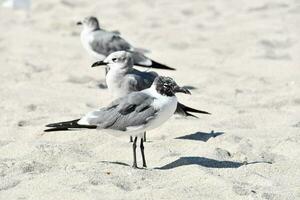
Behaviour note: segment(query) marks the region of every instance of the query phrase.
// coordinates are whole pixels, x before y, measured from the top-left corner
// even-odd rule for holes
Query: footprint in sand
[[[271,3],[266,3],[260,6],[254,7],[249,8],[248,11],[249,12],[265,12],[267,10],[272,10],[284,8],[288,8],[289,6],[288,4],[282,3],[275,3],[269,2]]]
[[[20,120],[17,124],[18,127],[23,127],[29,125],[29,121],[25,120]]]
[[[87,76],[72,76],[72,75],[67,79],[67,83],[68,82],[76,84],[83,84],[88,83],[94,80],[92,79],[94,78]]]
[[[293,42],[289,39],[283,40],[279,40],[275,39],[273,40],[267,39],[263,39],[259,41],[259,44],[263,47],[265,51],[263,55],[257,57],[259,57],[259,58],[275,60],[291,60],[291,56],[287,53],[282,51],[288,49],[292,46]]]
[[[33,104],[28,104],[30,105],[26,106],[26,110],[30,112],[35,111],[36,111],[37,107],[37,105]]]
[[[26,61],[25,64],[25,66],[27,66],[31,68],[34,73],[38,73],[43,72],[49,70],[49,66],[41,65],[34,64],[30,62]]]
[[[194,13],[192,9],[184,9],[180,12],[185,16],[187,17],[191,17],[195,14]]]
[[[50,167],[42,163],[35,161],[23,161],[25,162],[21,162],[18,166],[18,167],[22,172],[23,173],[35,173],[39,174],[44,173],[48,171]]]
[[[173,43],[169,45],[172,49],[180,50],[181,51],[189,48],[190,47],[189,43],[185,42],[182,41],[182,42]]]
[[[215,155],[216,155],[218,159],[225,160],[229,160],[232,156],[230,152],[224,149],[220,148],[216,148],[215,151]]]
[[[0,191],[5,190],[7,190],[15,187],[22,181],[8,178],[3,178],[2,180],[1,178],[0,185]]]

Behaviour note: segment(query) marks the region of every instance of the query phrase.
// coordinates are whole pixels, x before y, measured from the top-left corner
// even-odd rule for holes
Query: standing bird
[[[96,17],[90,16],[92,17],[87,17],[82,21],[77,23],[77,25],[83,25],[83,29],[81,33],[81,41],[83,46],[91,56],[98,60],[103,60],[110,54],[116,51],[122,51],[120,50],[131,52],[133,57],[134,65],[143,67],[163,69],[176,70],[173,68],[157,62],[147,57],[138,49],[129,44],[126,40],[122,38],[118,32],[114,31],[107,31],[101,28],[98,21]],[[109,68],[106,68],[106,73],[108,72]]]
[[[133,66],[134,60],[130,53],[125,51],[119,51],[111,54],[108,57],[101,61],[96,62],[91,66],[94,67],[101,65],[104,66],[108,66],[110,69],[106,76],[106,83],[108,87],[109,92],[113,95],[114,98],[118,98],[128,94],[135,91],[140,91],[150,87],[158,75],[156,72],[144,72],[134,69]],[[179,114],[185,116],[190,116],[197,117],[189,112],[205,114],[210,114],[210,113],[192,108],[184,105],[178,102],[176,110],[176,114]]]
[[[63,122],[49,124],[45,126],[51,128],[44,131],[46,132],[57,131],[66,131],[72,129],[79,129],[83,128],[92,129],[111,129],[117,134],[121,135],[126,134],[134,137],[133,148],[133,168],[137,168],[136,153],[136,147],[137,139],[141,138],[140,146],[143,164],[143,167],[147,167],[146,162],[142,137],[144,132],[155,128],[161,125],[171,117],[175,111],[177,106],[177,100],[175,93],[180,92],[190,94],[190,92],[185,88],[179,87],[173,79],[168,77],[158,76],[155,79],[151,87],[147,89],[137,92],[133,92],[114,101],[108,106],[95,111],[90,112],[81,118],[79,119]]]

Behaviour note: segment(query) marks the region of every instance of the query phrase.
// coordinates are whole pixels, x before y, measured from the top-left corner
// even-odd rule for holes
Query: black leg
[[[137,137],[134,138],[133,147],[133,166],[131,167],[136,168],[137,168],[136,153],[136,147]]]
[[[144,132],[143,139],[144,142],[146,142],[146,132]]]
[[[134,137],[130,136],[130,143],[133,142],[133,138]]]
[[[143,166],[144,167],[146,168],[147,167],[145,157],[144,151],[143,138],[141,138],[140,147],[142,156]]]

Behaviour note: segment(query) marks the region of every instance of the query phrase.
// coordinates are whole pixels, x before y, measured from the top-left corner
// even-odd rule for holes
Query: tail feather
[[[151,65],[147,65],[140,63],[135,63],[134,65],[142,67],[154,68],[159,69],[172,70],[176,70],[176,69],[163,64],[157,62],[153,60],[151,60],[152,64]]]
[[[46,125],[46,127],[52,127],[49,129],[43,130],[46,132],[56,131],[60,131],[69,130],[71,128],[80,128],[95,129],[98,127],[94,125],[81,125],[77,123],[80,119],[76,119],[76,120],[67,121],[63,122],[54,123]]]
[[[194,113],[205,114],[212,114],[206,111],[198,110],[184,105],[180,103],[178,103],[177,106],[175,113],[178,114],[185,116],[191,116],[197,118],[198,118],[198,117],[190,113],[190,112]]]

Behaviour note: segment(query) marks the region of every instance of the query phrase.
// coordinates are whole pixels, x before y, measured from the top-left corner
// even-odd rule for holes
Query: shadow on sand
[[[197,165],[209,168],[238,168],[244,165],[254,164],[259,163],[264,163],[273,164],[269,162],[259,161],[247,163],[249,162],[243,162],[225,161],[221,161],[203,157],[180,157],[180,158],[164,166],[155,169],[160,169],[164,170],[176,168],[181,166],[192,165]]]
[[[217,132],[211,131],[210,133],[202,132],[198,132],[191,134],[183,136],[181,136],[174,139],[179,139],[196,140],[206,142],[211,138],[214,138],[224,134],[224,132]]]

